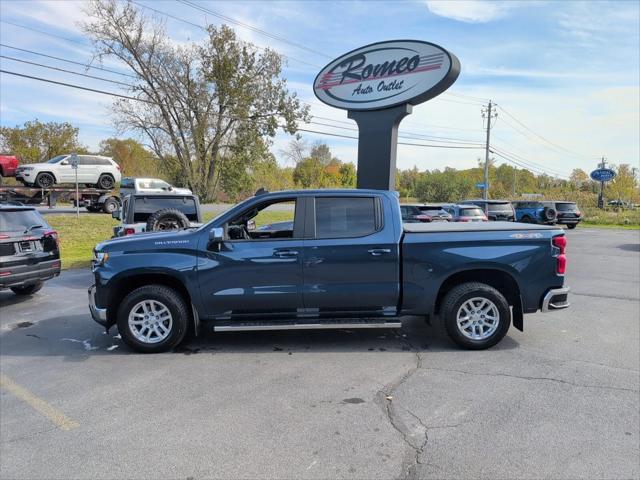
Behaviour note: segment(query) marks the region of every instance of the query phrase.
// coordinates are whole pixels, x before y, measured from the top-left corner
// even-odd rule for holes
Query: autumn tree
[[[614,200],[618,200],[629,201],[635,197],[635,192],[638,185],[633,170],[629,164],[621,164],[616,169],[616,176],[606,187],[605,192],[607,197]]]
[[[208,26],[206,40],[181,46],[170,41],[160,20],[146,17],[131,2],[123,3],[112,0],[92,0],[86,10],[90,20],[82,27],[92,40],[96,57],[116,59],[127,67],[133,79],[127,93],[136,100],[120,99],[113,106],[117,126],[121,131],[132,130],[145,136],[157,157],[164,162],[172,163],[181,173],[186,184],[205,201],[213,199],[224,171],[232,162],[234,171],[242,171],[243,160],[252,156],[257,138],[267,142],[281,128],[292,135],[297,129],[297,121],[308,117],[308,108],[303,106],[295,94],[288,91],[285,80],[281,77],[282,57],[268,48],[261,52],[251,44],[240,40],[231,28]]]
[[[152,177],[163,176],[161,166],[153,153],[148,150],[140,143],[134,139],[127,139],[109,138],[100,142],[99,147],[99,154],[111,157],[117,162],[121,169],[123,176],[142,177]]]
[[[18,156],[22,163],[31,163],[45,161],[58,155],[73,153],[85,153],[87,148],[80,144],[78,137],[79,129],[66,122],[61,123],[55,122],[44,123],[36,120],[25,122],[22,126],[10,127],[0,127],[0,152]]]

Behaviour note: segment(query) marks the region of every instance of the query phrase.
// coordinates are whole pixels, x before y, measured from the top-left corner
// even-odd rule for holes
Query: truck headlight
[[[109,256],[108,252],[104,252],[96,251],[94,249],[93,262],[94,266],[100,266],[104,265],[107,261],[109,257]]]
[[[34,169],[34,167],[28,166],[27,166],[20,167],[19,171],[30,171]]]

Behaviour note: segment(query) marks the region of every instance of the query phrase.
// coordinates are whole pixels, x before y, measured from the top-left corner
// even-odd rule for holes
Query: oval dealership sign
[[[319,73],[314,81],[314,94],[323,102],[334,107],[351,110],[370,110],[381,109],[407,103],[415,105],[431,99],[444,91],[455,82],[460,72],[460,64],[457,57],[437,45],[428,42],[408,40],[399,40],[376,43],[356,49],[331,62]]]
[[[604,182],[611,181],[616,175],[615,171],[611,169],[605,168],[601,168],[593,171],[590,174],[591,179],[595,181]]]

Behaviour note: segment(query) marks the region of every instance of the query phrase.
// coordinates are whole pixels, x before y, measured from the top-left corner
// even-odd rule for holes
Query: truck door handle
[[[384,249],[381,248],[377,249],[371,249],[367,252],[373,256],[379,256],[385,254],[391,253],[391,249]]]
[[[273,252],[273,255],[280,258],[287,258],[296,257],[298,254],[298,252],[293,250],[281,250]]]

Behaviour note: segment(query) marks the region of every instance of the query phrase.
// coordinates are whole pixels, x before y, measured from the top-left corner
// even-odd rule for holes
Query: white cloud
[[[430,12],[436,15],[468,23],[486,23],[503,17],[517,4],[505,2],[496,2],[484,0],[426,0],[426,5]]]

